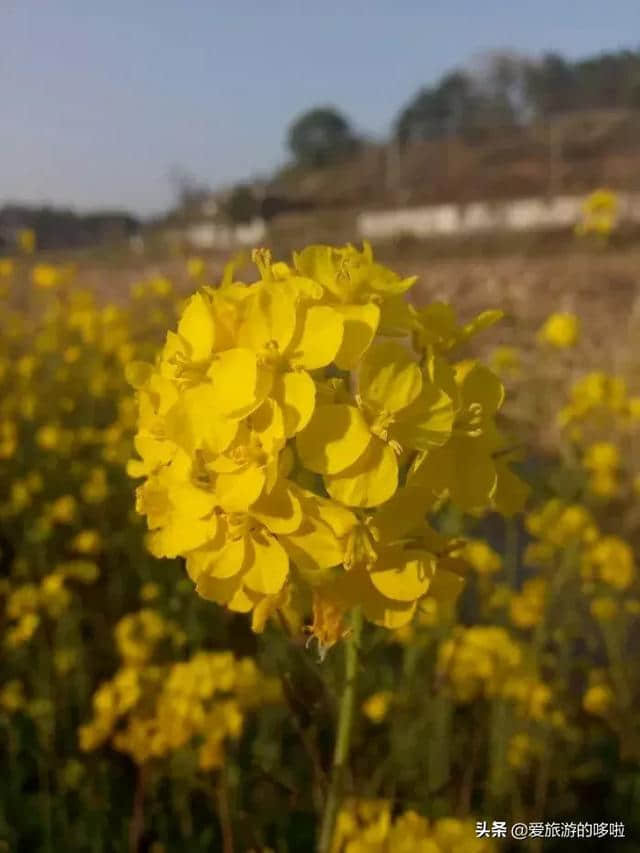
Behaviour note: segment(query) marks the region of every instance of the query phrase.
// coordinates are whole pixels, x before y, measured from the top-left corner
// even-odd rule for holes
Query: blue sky
[[[397,112],[420,86],[435,81],[442,73],[490,49],[511,48],[534,56],[552,48],[572,58],[619,47],[633,47],[640,38],[640,6],[637,0],[583,0],[579,3],[538,0],[534,3],[499,0],[450,0],[446,2],[333,0],[322,2],[175,0],[0,0],[0,204],[9,200],[62,204],[82,210],[103,206],[126,207],[142,215],[162,210],[171,202],[170,169],[177,166],[214,186],[268,171],[285,160],[285,129],[294,116],[314,105],[333,104],[345,112],[359,130],[378,138],[387,133]]]

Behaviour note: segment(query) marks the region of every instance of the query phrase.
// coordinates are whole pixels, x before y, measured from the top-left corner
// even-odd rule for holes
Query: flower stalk
[[[335,746],[330,782],[326,800],[317,850],[321,853],[331,853],[337,818],[344,794],[345,780],[350,749],[355,707],[358,666],[358,656],[362,625],[362,613],[360,608],[355,608],[352,614],[351,625],[352,629],[345,641],[345,662],[344,681],[340,703]]]

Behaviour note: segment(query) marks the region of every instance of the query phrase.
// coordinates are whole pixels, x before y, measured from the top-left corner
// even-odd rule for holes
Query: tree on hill
[[[401,112],[396,121],[395,130],[396,138],[401,142],[438,139],[448,136],[467,136],[492,128],[512,125],[520,121],[525,111],[525,70],[529,61],[511,52],[495,51],[482,56],[476,67],[469,71],[457,69],[444,75],[436,85],[421,89],[414,98]]]
[[[396,122],[396,137],[401,142],[408,142],[438,139],[447,136],[463,134],[475,125],[481,106],[470,76],[461,70],[456,70],[444,76],[436,86],[423,88],[400,114]]]
[[[575,66],[559,54],[547,53],[539,62],[532,64],[528,71],[526,83],[527,97],[536,115],[542,117],[565,112],[576,106],[577,83],[576,79]]]
[[[259,202],[254,192],[250,186],[246,184],[238,184],[233,188],[225,206],[226,213],[234,224],[248,224],[258,216],[260,208]]]
[[[292,123],[288,132],[288,146],[297,164],[308,167],[320,168],[333,164],[350,156],[358,149],[360,142],[352,129],[348,120],[333,107],[318,107],[305,112]]]
[[[444,76],[435,86],[423,88],[400,114],[395,124],[395,136],[401,143],[427,140],[434,140],[450,136],[466,136],[484,128],[489,122],[495,123],[498,112],[502,118],[505,111],[505,104],[493,104],[487,94],[482,91],[471,74],[461,70],[456,70]]]
[[[602,54],[573,62],[556,53],[547,53],[539,62],[530,64],[527,80],[527,94],[536,114],[541,118],[577,109],[631,109],[640,107],[640,51],[625,50]]]
[[[450,135],[465,136],[492,129],[498,129],[575,110],[640,109],[640,51],[624,50],[573,61],[555,53],[548,53],[536,60],[508,51],[493,51],[486,54],[469,70],[457,69],[444,75],[436,84],[421,89],[400,113],[395,123],[395,136],[401,142],[438,139]]]

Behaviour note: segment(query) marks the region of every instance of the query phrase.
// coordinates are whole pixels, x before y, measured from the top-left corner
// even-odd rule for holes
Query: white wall
[[[381,238],[405,235],[420,237],[435,236],[445,234],[468,234],[492,230],[518,231],[539,229],[572,227],[581,220],[584,196],[560,196],[549,200],[534,198],[502,202],[476,202],[465,205],[445,205],[364,212],[357,216],[357,227],[360,235],[365,238]],[[620,220],[640,222],[640,194],[618,194]]]
[[[189,226],[184,230],[184,238],[194,249],[231,249],[242,246],[252,246],[264,240],[266,235],[266,228],[263,220],[255,220],[247,225],[226,226],[208,222],[197,223]]]

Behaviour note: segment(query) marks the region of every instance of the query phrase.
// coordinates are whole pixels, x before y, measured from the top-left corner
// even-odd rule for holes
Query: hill
[[[473,136],[454,136],[432,141],[367,145],[351,158],[336,165],[314,170],[297,166],[285,168],[269,183],[267,191],[294,204],[305,204],[317,209],[383,208],[397,206],[508,199],[535,196],[588,193],[601,184],[620,190],[640,189],[640,111],[580,111],[523,126],[495,128]]]

